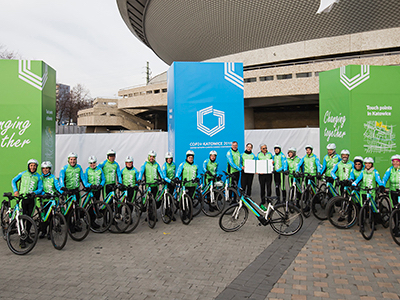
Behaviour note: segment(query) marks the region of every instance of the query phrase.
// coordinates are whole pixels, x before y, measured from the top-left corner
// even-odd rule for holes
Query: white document
[[[271,174],[273,170],[273,160],[267,159],[269,160],[257,160],[256,167],[256,172],[260,174]]]
[[[256,171],[256,160],[244,160],[244,168],[245,166],[244,172],[246,173],[250,173],[254,174]]]

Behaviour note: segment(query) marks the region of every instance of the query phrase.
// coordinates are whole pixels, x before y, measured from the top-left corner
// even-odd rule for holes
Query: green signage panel
[[[32,158],[36,159],[40,163],[44,160],[48,160],[55,164],[55,125],[56,103],[56,71],[42,61],[16,60],[0,60],[0,99],[1,103],[0,116],[0,153],[3,160],[0,176],[0,194],[12,191],[11,181],[18,173],[27,169],[27,161]]]
[[[400,66],[384,66],[351,65],[320,73],[320,137],[321,157],[328,143],[336,143],[338,154],[343,149],[348,149],[351,154],[351,159],[358,155],[364,157],[370,156],[374,158],[375,162],[374,166],[382,176],[391,163],[390,159],[392,155],[400,153],[396,138],[400,133],[400,127],[396,125],[400,119]]]

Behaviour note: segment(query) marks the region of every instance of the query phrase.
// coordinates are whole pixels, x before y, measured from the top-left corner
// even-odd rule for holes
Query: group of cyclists
[[[22,202],[23,214],[31,215],[36,204],[35,200],[36,196],[46,193],[51,194],[62,193],[66,190],[75,190],[76,198],[80,198],[79,188],[81,184],[85,187],[97,187],[93,191],[94,197],[99,200],[103,191],[103,198],[119,184],[128,188],[128,199],[132,199],[134,192],[134,187],[143,182],[155,197],[159,187],[159,179],[163,180],[168,188],[168,193],[173,194],[177,180],[182,180],[189,195],[193,196],[197,186],[202,179],[206,183],[218,174],[217,152],[213,149],[209,154],[209,158],[204,161],[201,170],[194,162],[194,153],[191,149],[186,152],[186,160],[177,167],[173,161],[173,155],[170,151],[165,154],[165,162],[160,166],[156,159],[157,155],[155,151],[150,151],[146,160],[139,170],[134,167],[134,161],[131,156],[127,156],[122,171],[116,160],[116,152],[111,149],[106,154],[106,159],[98,164],[96,156],[89,156],[88,161],[89,166],[85,170],[77,163],[78,155],[72,152],[68,156],[68,163],[61,169],[58,180],[52,173],[52,163],[48,161],[41,162],[41,176],[38,172],[39,162],[34,159],[30,159],[27,164],[27,170],[20,173],[12,180],[12,188],[15,196],[22,194],[28,195],[27,199]],[[278,144],[274,146],[273,153],[269,152],[266,144],[261,144],[259,153],[253,154],[253,144],[247,143],[243,154],[238,149],[238,144],[235,140],[226,154],[227,162],[226,173],[229,177],[232,185],[236,188],[240,183],[243,193],[251,197],[254,174],[246,173],[244,168],[245,160],[273,160],[274,172],[267,174],[258,174],[260,189],[261,205],[265,204],[272,192],[272,181],[274,181],[276,196],[285,200],[287,195],[285,184],[287,175],[291,185],[299,172],[313,176],[323,175],[327,181],[342,180],[351,180],[354,186],[359,185],[364,188],[374,188],[378,186],[383,190],[388,182],[392,206],[397,204],[397,191],[400,186],[400,155],[392,155],[392,164],[382,178],[374,167],[374,158],[357,156],[351,162],[349,150],[343,149],[340,154],[336,153],[336,145],[332,143],[327,146],[327,153],[321,162],[313,152],[313,145],[305,145],[306,155],[302,158],[298,158],[296,148],[290,146],[286,157],[282,151],[282,147]],[[39,237],[44,238],[47,232],[45,227],[40,229],[41,233]],[[373,197],[375,191],[371,190]],[[161,203],[157,203],[158,209]]]

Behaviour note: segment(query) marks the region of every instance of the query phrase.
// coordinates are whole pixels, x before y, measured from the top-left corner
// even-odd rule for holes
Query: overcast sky
[[[92,97],[112,97],[117,95],[119,89],[127,87],[145,84],[145,68],[147,60],[154,76],[168,69],[168,65],[161,61],[155,54],[133,35],[125,24],[121,17],[115,0],[71,0],[67,1],[55,0],[14,0],[10,1],[0,0],[0,45],[4,45],[9,51],[17,51],[23,59],[42,60],[57,71],[57,82],[73,86],[79,83],[85,85],[90,92]]]

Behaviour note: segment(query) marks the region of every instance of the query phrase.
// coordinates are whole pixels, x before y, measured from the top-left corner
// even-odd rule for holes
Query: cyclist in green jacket
[[[102,187],[104,186],[105,182],[105,178],[104,174],[102,170],[98,165],[97,167],[97,158],[94,156],[90,156],[88,159],[89,166],[85,171],[84,173],[85,179],[89,186],[99,186],[99,188],[95,190],[92,191],[93,195],[96,200],[100,200],[101,188]]]
[[[274,148],[275,155],[273,156],[274,164],[274,178],[276,193],[279,201],[280,199],[280,192],[282,189],[282,198],[284,202],[286,199],[285,176],[284,175],[288,168],[287,160],[285,156],[281,151],[281,146],[279,145],[275,145]]]
[[[341,158],[339,156],[336,152],[336,145],[333,143],[331,143],[327,145],[327,150],[328,154],[324,156],[322,168],[321,170],[321,174],[325,174],[325,176],[331,176],[331,173],[335,165],[340,162]]]
[[[241,158],[242,169],[241,180],[241,186],[244,191],[246,195],[251,196],[253,179],[255,174],[251,173],[245,173],[244,167],[245,163],[245,160],[257,160],[257,158],[252,151],[253,149],[253,144],[247,142],[246,146],[246,150],[242,153]]]
[[[30,159],[27,164],[28,170],[20,173],[12,179],[12,185],[14,196],[18,197],[21,194],[28,195],[28,198],[21,203],[22,209],[24,214],[31,217],[35,204],[35,197],[32,195],[41,195],[43,187],[41,177],[37,172],[38,162],[34,159]],[[33,243],[33,240],[29,237],[25,240],[20,240],[20,248],[26,248],[25,242],[29,243]],[[31,224],[29,221],[28,224],[27,230],[29,233]],[[18,191],[17,184],[19,181],[20,183],[19,189]]]
[[[198,167],[194,162],[194,153],[191,149],[186,152],[186,161],[180,164],[177,170],[176,175],[175,177],[180,179],[183,181],[189,181],[184,184],[184,185],[186,189],[187,193],[192,199],[195,195],[196,188],[198,184],[200,181],[200,175],[198,171]]]
[[[353,162],[349,160],[350,154],[349,150],[345,149],[344,148],[341,152],[341,160],[335,165],[330,174],[331,179],[331,183],[335,180],[337,179],[341,181],[348,180],[352,179],[351,178],[351,173],[354,167],[354,163]],[[344,191],[344,186],[340,186],[341,192],[342,195]],[[328,182],[328,178],[327,176],[327,180]]]
[[[360,156],[356,156],[353,161],[354,165],[354,167],[351,172],[350,176],[350,180],[352,180],[353,181],[357,179],[362,172],[364,167],[363,164],[364,161],[362,157]]]
[[[305,148],[306,151],[306,155],[302,158],[297,166],[296,172],[298,172],[301,170],[306,174],[312,175],[313,176],[320,175],[321,170],[321,166],[318,157],[314,154],[313,153],[313,146],[311,145],[306,145]]]
[[[288,178],[289,184],[291,187],[293,185],[293,181],[295,180],[294,174],[296,171],[297,166],[300,161],[300,158],[296,155],[297,151],[298,150],[294,147],[290,147],[288,150],[288,154],[287,159],[288,169],[285,174],[288,174]],[[299,201],[301,197],[301,193],[296,189],[295,188],[296,198],[296,205],[298,205],[298,201]],[[297,178],[299,179],[296,179],[301,185],[301,178]]]
[[[217,175],[218,169],[218,163],[216,160],[217,156],[217,152],[215,150],[211,150],[209,154],[209,159],[206,159],[203,163],[203,169],[205,181],[204,181],[206,186],[212,177],[213,176]]]
[[[384,191],[385,187],[383,181],[382,181],[378,172],[374,167],[373,165],[374,161],[372,157],[367,157],[364,159],[364,163],[365,167],[358,177],[353,183],[353,186],[358,186],[356,185],[360,184],[361,189],[370,188],[375,188],[379,186],[381,191]],[[360,194],[361,194],[363,198],[363,203],[366,198],[366,196],[367,192],[365,190],[361,190]],[[375,197],[376,193],[374,189],[370,193],[373,198],[376,199]]]
[[[42,173],[41,178],[43,185],[43,190],[42,194],[48,193],[46,194],[56,195],[57,193],[62,194],[61,188],[57,179],[53,174],[51,174],[52,163],[49,161],[46,161],[42,162],[41,167]],[[46,236],[47,230],[48,224],[49,226],[48,220],[47,222],[43,222],[41,223],[42,227],[40,229],[41,233],[39,236],[40,239],[42,239]],[[43,206],[45,206],[49,200],[47,199],[43,199]],[[47,234],[47,237],[50,241],[50,234]]]
[[[261,201],[260,206],[262,203],[262,205],[266,204],[266,199],[265,192],[267,189],[267,197],[270,197],[272,192],[272,174],[273,173],[269,174],[258,173],[260,188],[261,197]],[[272,153],[268,152],[267,145],[263,143],[263,144],[260,145],[260,151],[257,155],[257,160],[272,160],[273,158]]]
[[[163,173],[164,178],[168,178],[170,181],[167,185],[168,192],[169,192],[172,196],[175,188],[174,182],[173,184],[172,180],[174,179],[176,171],[176,166],[174,162],[173,161],[173,155],[171,152],[167,152],[165,155],[165,159],[166,161],[161,168]]]
[[[242,171],[241,156],[240,152],[238,150],[238,143],[235,141],[233,141],[231,147],[228,151],[226,155],[227,161],[227,173],[232,175],[231,180],[231,184],[235,186],[237,186],[239,182],[240,176],[240,172]]]
[[[138,181],[139,181],[139,172],[133,165],[133,159],[131,156],[127,156],[125,160],[125,167],[123,168],[121,172],[122,176],[122,184],[126,187],[128,191],[127,196],[127,200],[131,202],[134,194],[135,186],[136,186]]]
[[[99,165],[99,169],[100,167],[103,171],[105,178],[105,191],[104,198],[112,191],[117,183],[121,183],[122,181],[121,173],[119,164],[115,161],[116,153],[113,149],[110,149],[107,153],[107,159],[101,163]]]
[[[392,166],[387,169],[383,178],[383,182],[385,186],[389,181],[389,186],[390,196],[392,208],[396,205],[398,204],[398,202],[399,192],[396,191],[400,189],[400,155],[395,155],[391,156]]]

